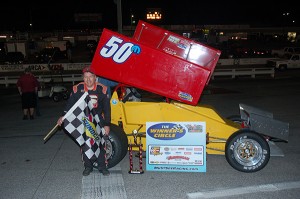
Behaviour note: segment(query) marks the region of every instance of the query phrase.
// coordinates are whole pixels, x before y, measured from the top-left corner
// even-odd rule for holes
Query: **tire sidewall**
[[[227,141],[225,147],[225,156],[228,163],[234,168],[239,171],[249,173],[258,171],[264,168],[267,164],[270,158],[270,149],[268,144],[266,140],[259,134],[253,131],[251,131],[247,129],[243,129],[243,130],[238,131],[230,136]],[[247,166],[240,164],[236,159],[234,155],[234,151],[233,151],[235,147],[242,139],[249,139],[254,140],[258,143],[262,149],[262,158],[255,165]]]
[[[113,124],[112,124],[110,128],[109,138],[107,142],[110,142],[112,149],[111,155],[112,156],[108,157],[108,163],[107,167],[109,168],[113,167],[119,163],[126,155],[128,150],[128,141],[127,136],[123,130],[123,129]]]

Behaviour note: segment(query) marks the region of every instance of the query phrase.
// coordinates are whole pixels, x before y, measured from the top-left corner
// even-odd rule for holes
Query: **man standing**
[[[17,82],[17,84],[18,90],[22,98],[23,119],[23,120],[27,120],[28,119],[28,115],[31,120],[34,119],[34,112],[36,105],[36,97],[38,90],[38,82],[34,75],[31,74],[31,72],[30,68],[26,68],[24,74],[20,76],[20,77]]]
[[[83,69],[83,78],[84,82],[82,82],[74,86],[64,111],[64,114],[68,112],[72,106],[76,103],[85,92],[87,92],[90,98],[93,103],[93,106],[99,116],[102,116],[102,123],[104,127],[105,131],[105,136],[107,137],[110,131],[111,113],[110,101],[106,93],[107,89],[106,86],[97,83],[96,76],[89,66]],[[97,165],[97,168],[103,175],[107,176],[110,174],[107,168],[107,164],[105,154],[106,156],[106,150],[104,146],[100,144],[100,153],[96,160],[92,160],[84,153],[82,149],[87,147],[87,145],[94,145],[94,142],[84,143],[81,147],[82,158],[85,168],[82,175],[87,176],[92,172],[94,165]],[[57,122],[58,125],[61,126],[63,122],[63,117],[60,117]],[[101,133],[97,132],[99,134]]]

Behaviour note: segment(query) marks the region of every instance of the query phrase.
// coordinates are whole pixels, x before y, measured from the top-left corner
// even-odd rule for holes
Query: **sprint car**
[[[225,155],[227,162],[236,170],[249,173],[259,171],[266,166],[275,147],[274,141],[288,142],[289,124],[275,119],[272,113],[244,104],[240,104],[240,114],[226,118],[222,117],[212,106],[198,103],[203,90],[208,83],[220,56],[221,52],[215,49],[142,21],[139,21],[132,39],[118,33],[105,29],[103,31],[94,56],[91,67],[95,70],[97,75],[120,82],[113,94],[111,100],[112,124],[107,146],[108,167],[112,167],[119,163],[126,155],[128,151],[128,143],[141,144],[146,152],[146,122],[191,121],[204,121],[206,125],[206,154]],[[130,101],[128,96],[124,94],[124,87],[134,87],[163,96],[165,100],[157,101]],[[138,151],[139,147],[134,146],[134,150]]]

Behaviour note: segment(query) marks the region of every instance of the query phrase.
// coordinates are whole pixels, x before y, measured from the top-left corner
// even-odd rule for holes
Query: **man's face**
[[[96,82],[96,75],[92,73],[88,72],[85,72],[83,75],[84,83],[86,84],[87,88],[93,88]]]

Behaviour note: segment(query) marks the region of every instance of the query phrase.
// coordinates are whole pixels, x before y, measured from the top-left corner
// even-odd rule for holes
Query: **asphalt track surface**
[[[238,113],[238,104],[243,103],[258,107],[274,113],[274,118],[290,123],[289,143],[277,143],[284,153],[285,157],[272,157],[264,169],[255,173],[244,173],[234,170],[226,161],[225,156],[207,155],[207,171],[202,173],[160,172],[145,171],[144,174],[129,174],[129,160],[128,155],[115,167],[111,169],[110,177],[104,177],[95,170],[87,177],[82,176],[83,167],[78,146],[67,136],[61,131],[57,132],[46,144],[42,138],[54,127],[66,101],[56,103],[49,99],[40,99],[41,115],[33,120],[22,120],[22,114],[20,97],[17,93],[16,88],[1,89],[0,104],[1,108],[0,143],[0,199],[7,199],[92,199],[106,199],[110,198],[119,199],[154,199],[219,198],[245,199],[252,198],[276,199],[287,198],[300,198],[300,112],[300,78],[292,74],[273,79],[269,78],[256,79],[216,80],[210,82],[200,99],[200,103],[212,105],[224,117]],[[134,163],[138,168],[138,159],[134,158]]]

